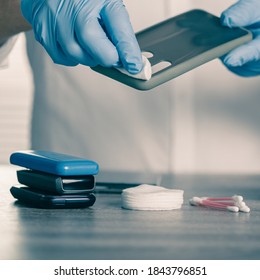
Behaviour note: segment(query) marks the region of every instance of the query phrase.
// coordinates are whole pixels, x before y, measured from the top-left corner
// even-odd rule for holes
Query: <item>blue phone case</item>
[[[27,168],[32,170],[39,171],[61,176],[74,176],[89,175],[93,175],[97,174],[99,170],[99,166],[96,162],[73,156],[54,152],[37,150],[28,150],[24,151],[18,151],[11,154],[10,159],[10,163],[16,165]]]

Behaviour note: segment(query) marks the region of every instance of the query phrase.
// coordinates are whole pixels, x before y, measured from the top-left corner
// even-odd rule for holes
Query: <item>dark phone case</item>
[[[211,60],[222,56],[238,46],[252,40],[252,34],[247,30],[239,28],[229,28],[221,25],[219,18],[202,10],[192,10],[162,22],[144,30],[136,34],[137,39],[139,43],[142,52],[149,52],[153,54],[153,58],[148,58],[152,66],[164,61],[172,63],[171,65],[164,69],[153,74],[151,79],[148,81],[139,80],[126,75],[113,68],[107,68],[100,66],[91,68],[95,71],[134,88],[141,90],[149,90],[178,76],[190,70]]]
[[[60,195],[62,196],[53,195],[26,187],[22,185],[16,186],[11,187],[10,191],[14,198],[18,199],[19,202],[26,205],[37,208],[54,209],[79,208],[86,208],[91,206],[95,203],[96,199],[93,194],[71,195]]]
[[[17,173],[18,182],[29,187],[49,192],[56,194],[71,194],[84,193],[88,193],[93,191],[95,187],[95,177],[91,175],[83,176],[69,176],[63,177],[41,172],[34,171],[30,170],[18,170]]]

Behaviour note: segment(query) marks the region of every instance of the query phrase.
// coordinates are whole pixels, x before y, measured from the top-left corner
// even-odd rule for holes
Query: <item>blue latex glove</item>
[[[253,39],[252,41],[237,48],[232,51],[222,58],[223,63],[233,72],[241,76],[248,77],[253,76],[260,75],[260,0],[241,0],[223,12],[221,16],[221,20],[223,25],[230,27],[245,27],[253,33]]]
[[[32,25],[36,39],[42,44],[55,63],[70,66],[74,66],[80,64],[91,66],[101,65],[105,67],[113,67],[123,66],[130,74],[135,74],[141,71],[143,65],[142,64],[141,52],[131,25],[129,17],[122,0],[21,0],[21,9],[24,16]]]

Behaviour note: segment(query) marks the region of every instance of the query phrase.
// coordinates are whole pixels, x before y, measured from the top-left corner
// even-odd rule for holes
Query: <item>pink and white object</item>
[[[194,197],[189,201],[192,206],[201,206],[215,209],[231,211],[232,212],[242,212],[249,213],[250,209],[243,200],[242,196],[235,195],[231,197],[200,197]]]

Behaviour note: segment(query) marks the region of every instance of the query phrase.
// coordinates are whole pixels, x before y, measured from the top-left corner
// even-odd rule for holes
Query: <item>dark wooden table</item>
[[[96,194],[97,200],[93,207],[86,209],[75,209],[53,210],[30,208],[18,204],[10,194],[9,190],[11,186],[17,182],[15,168],[8,166],[1,166],[0,171],[0,259],[24,259],[28,260],[35,259],[103,259],[107,260],[118,259],[138,260],[143,259],[168,259],[191,260],[204,259],[208,260],[217,259],[260,259],[260,176],[224,175],[176,176],[167,174],[161,175],[120,173],[116,174],[104,173],[97,177],[98,181],[109,181],[143,183],[156,183],[159,179],[162,186],[183,189],[185,201],[183,206],[180,210],[166,211],[129,211],[121,208],[120,188],[113,191],[99,190]],[[235,194],[241,194],[251,209],[251,213],[234,213],[189,206],[188,199],[194,196],[231,196]]]

